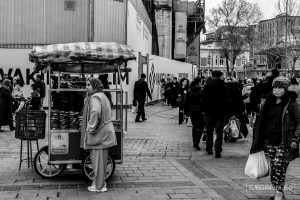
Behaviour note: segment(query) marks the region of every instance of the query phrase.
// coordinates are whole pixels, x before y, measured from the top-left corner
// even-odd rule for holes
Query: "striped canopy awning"
[[[51,45],[39,46],[34,46],[32,51],[30,54],[30,61],[43,65],[47,63],[70,63],[80,61],[108,62],[117,60],[125,62],[126,61],[131,60],[136,58],[132,49],[126,45],[119,44],[112,42],[80,42],[76,43],[56,44]]]

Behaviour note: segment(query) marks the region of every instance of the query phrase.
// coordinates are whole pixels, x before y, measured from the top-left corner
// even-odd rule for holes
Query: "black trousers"
[[[192,133],[193,145],[198,145],[200,142],[201,137],[203,132],[204,126],[204,118],[201,112],[191,112],[190,119],[191,117],[191,122],[193,127],[192,128]]]
[[[141,116],[142,120],[145,119],[145,108],[144,110],[145,101],[143,100],[137,100],[138,104],[138,112],[137,110],[136,120],[139,120]]]
[[[179,116],[178,114],[179,120],[179,125],[180,123],[181,125],[184,120],[184,108],[181,106],[179,106]]]
[[[212,151],[213,145],[214,144],[214,146],[215,152],[219,152],[218,153],[222,151],[223,135],[224,122],[224,118],[218,118],[211,116],[205,116],[206,124],[207,135],[206,140],[206,150],[208,151]],[[215,129],[216,134],[216,138],[215,143],[213,141],[213,135]]]

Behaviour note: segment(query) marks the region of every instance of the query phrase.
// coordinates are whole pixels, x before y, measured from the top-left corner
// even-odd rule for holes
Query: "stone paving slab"
[[[0,199],[117,199],[144,199],[202,199],[211,200],[234,199],[269,199],[270,191],[260,192],[246,190],[248,185],[270,184],[268,178],[260,180],[253,180],[244,175],[244,169],[251,143],[251,134],[246,138],[233,143],[224,143],[222,159],[216,159],[204,151],[205,143],[200,143],[201,151],[197,151],[192,148],[191,123],[178,125],[178,109],[173,109],[168,106],[158,105],[146,107],[146,116],[148,120],[142,123],[134,123],[134,114],[128,111],[128,130],[124,137],[124,160],[122,164],[117,164],[115,174],[108,184],[109,192],[102,194],[88,192],[86,188],[88,184],[82,177],[80,172],[66,172],[60,177],[52,179],[43,179],[24,164],[20,173],[18,169],[20,140],[14,139],[14,133],[7,131],[0,134]],[[300,199],[300,192],[297,188],[300,181],[300,163],[299,159],[291,164],[288,171],[287,184],[294,184],[295,188],[286,192],[288,199]],[[47,145],[47,135],[45,140],[40,140],[40,146]]]

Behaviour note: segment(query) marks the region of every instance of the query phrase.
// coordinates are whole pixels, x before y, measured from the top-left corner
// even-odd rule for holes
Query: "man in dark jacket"
[[[43,107],[43,102],[45,97],[45,93],[46,87],[45,83],[42,79],[42,78],[41,74],[37,74],[36,77],[36,82],[38,89],[38,90],[40,94],[40,108],[42,111]]]
[[[224,82],[221,78],[223,74],[221,71],[216,70],[212,72],[212,79],[204,86],[203,93],[202,103],[203,107],[203,112],[205,115],[206,127],[207,131],[206,150],[210,155],[212,154],[213,142],[213,133],[215,128],[216,134],[216,138],[214,146],[216,159],[221,157],[223,137],[223,133],[224,121],[225,117],[229,114],[230,108],[228,90]]]
[[[138,103],[138,108],[137,115],[135,121],[136,122],[141,122],[140,119],[141,116],[142,120],[143,121],[147,120],[145,117],[145,113],[144,106],[146,99],[146,92],[147,94],[152,101],[152,97],[146,81],[145,80],[146,76],[143,72],[141,75],[141,78],[137,81],[135,82],[134,89],[134,98]]]
[[[202,114],[202,107],[201,102],[202,94],[202,90],[200,86],[201,84],[201,78],[197,78],[192,82],[191,87],[187,92],[184,103],[184,109],[185,115],[190,116],[193,128],[192,127],[192,132],[193,146],[196,150],[200,150],[200,149],[199,145],[204,126],[204,118]]]

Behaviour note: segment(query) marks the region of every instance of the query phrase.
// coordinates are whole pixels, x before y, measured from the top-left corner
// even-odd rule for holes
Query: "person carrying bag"
[[[279,76],[273,80],[272,85],[273,90],[261,104],[260,109],[255,126],[253,130],[253,143],[250,151],[251,155],[260,152],[265,151],[269,153],[271,182],[276,191],[274,198],[276,200],[280,200],[284,199],[283,189],[285,184],[286,171],[290,162],[299,157],[300,122],[300,107],[296,100],[298,95],[295,92],[286,90],[290,84],[289,78]]]

